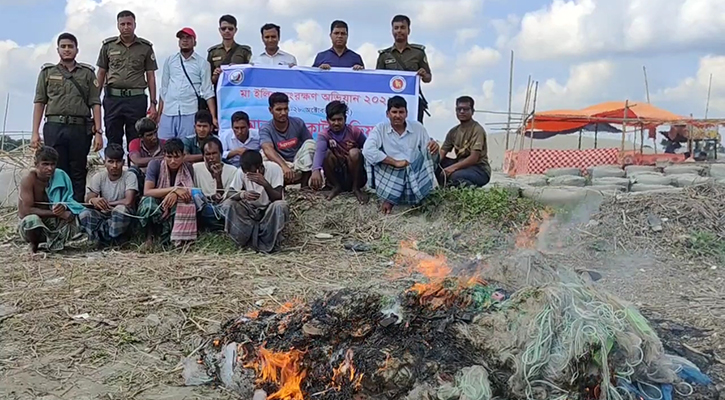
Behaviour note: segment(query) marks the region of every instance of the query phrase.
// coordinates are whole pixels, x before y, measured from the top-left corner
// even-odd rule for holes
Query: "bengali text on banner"
[[[366,135],[377,124],[385,120],[387,101],[391,96],[400,95],[406,99],[408,112],[413,119],[417,116],[418,102],[419,79],[414,72],[374,70],[353,71],[349,69],[335,68],[326,71],[315,68],[301,67],[233,65],[222,67],[223,71],[217,86],[217,98],[220,133],[231,131],[231,115],[237,111],[244,111],[249,115],[251,129],[259,129],[260,125],[271,120],[268,99],[273,92],[285,92],[290,98],[290,115],[298,117],[304,120],[313,136],[327,128],[325,106],[334,99],[344,102],[349,106],[348,123],[359,127]]]

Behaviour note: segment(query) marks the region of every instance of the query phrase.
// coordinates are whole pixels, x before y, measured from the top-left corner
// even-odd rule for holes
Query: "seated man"
[[[139,137],[132,140],[129,144],[129,156],[130,164],[137,170],[144,174],[148,165],[151,160],[163,158],[163,146],[166,141],[158,139],[158,126],[151,118],[145,117],[138,120],[135,125]]]
[[[241,247],[249,246],[259,252],[268,253],[272,252],[279,240],[279,234],[289,220],[289,206],[284,199],[284,177],[281,167],[276,163],[262,160],[260,152],[250,150],[241,155],[241,170],[238,170],[233,188],[240,192],[225,202],[228,208],[225,230],[234,242]]]
[[[318,134],[312,174],[310,180],[310,186],[318,191],[323,185],[323,178],[321,173],[322,169],[327,180],[332,189],[327,198],[331,200],[343,191],[348,191],[352,190],[360,204],[365,204],[369,200],[368,195],[361,190],[366,182],[366,177],[362,152],[366,137],[358,128],[346,124],[348,108],[346,104],[339,101],[332,101],[326,107],[327,120],[329,129]]]
[[[184,145],[185,161],[192,164],[194,163],[203,161],[202,143],[212,134],[213,124],[213,118],[211,113],[207,110],[200,110],[195,115],[195,123],[194,127],[195,131],[195,136],[189,137],[183,139]]]
[[[67,242],[71,240],[78,232],[76,221],[76,216],[84,210],[83,206],[74,200],[71,180],[65,172],[56,168],[59,155],[53,147],[43,146],[36,151],[34,168],[21,180],[18,207],[18,214],[21,219],[18,228],[19,235],[30,244],[31,253],[36,253],[43,242],[49,251],[62,250]]]
[[[200,193],[194,193],[194,198],[202,225],[212,230],[224,230],[224,210],[221,203],[227,198],[229,190],[234,182],[238,169],[228,164],[221,162],[222,144],[218,138],[211,136],[203,143],[204,161],[193,165],[195,187],[200,189]]]
[[[183,143],[178,137],[167,141],[164,146],[164,158],[160,160],[154,160],[149,163],[146,173],[144,185],[144,196],[141,201],[137,213],[141,226],[146,229],[146,241],[145,246],[148,250],[153,244],[154,235],[158,236],[162,243],[174,242],[176,244],[195,240],[197,236],[196,208],[193,201],[191,192],[193,188],[193,167],[184,160],[184,148]]]
[[[260,151],[260,143],[259,132],[255,129],[250,129],[250,123],[248,114],[243,111],[236,111],[231,118],[233,132],[226,132],[221,135],[222,143],[224,147],[223,156],[224,161],[236,167],[240,166],[240,157],[245,151],[250,150]]]
[[[134,210],[138,187],[137,177],[132,171],[123,171],[125,151],[121,145],[112,143],[105,150],[105,170],[97,173],[91,178],[87,189],[86,200],[93,208],[84,210],[79,217],[81,226],[85,231],[91,241],[101,246],[117,243],[123,240],[133,220],[132,214]]]
[[[382,210],[384,214],[389,214],[394,205],[403,204],[418,205],[427,197],[437,185],[434,167],[438,160],[439,145],[430,138],[425,128],[419,122],[407,120],[407,101],[402,96],[393,96],[388,100],[387,107],[388,121],[378,124],[371,132],[364,145],[363,149],[368,175],[368,184],[383,201]]]
[[[282,168],[285,185],[300,183],[303,188],[308,186],[310,177],[315,149],[315,143],[304,121],[298,117],[289,117],[289,99],[286,94],[277,92],[270,95],[269,100],[269,110],[273,117],[271,121],[263,125],[259,132],[262,150],[267,159],[276,163]]]
[[[480,124],[473,119],[474,107],[474,100],[468,96],[461,96],[456,101],[456,115],[460,123],[449,131],[446,136],[440,151],[440,164],[442,169],[439,173],[439,183],[448,186],[466,186],[483,187],[490,181],[491,169],[488,161],[486,132]],[[453,149],[455,153],[455,159],[446,157]]]

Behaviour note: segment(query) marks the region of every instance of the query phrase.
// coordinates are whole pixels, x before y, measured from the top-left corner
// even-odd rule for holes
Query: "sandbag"
[[[596,186],[588,186],[584,189],[598,193],[603,196],[608,197],[615,196],[619,194],[624,193],[627,191],[624,187],[616,185],[600,185]]]
[[[510,179],[503,179],[491,182],[482,188],[482,190],[490,190],[496,188],[504,189],[507,192],[515,196],[520,196],[520,192],[522,187],[526,186],[514,180],[509,178]]]
[[[680,175],[672,175],[673,179],[673,184],[678,187],[687,187],[705,184],[709,183],[713,180],[709,177],[705,177],[695,174],[684,174]]]
[[[551,186],[563,186],[584,187],[586,184],[586,178],[579,176],[559,176],[553,177],[548,179],[548,184]]]
[[[709,172],[709,176],[719,179],[725,179],[725,164],[712,164],[710,167]]]
[[[649,172],[657,172],[657,167],[653,166],[630,165],[624,168],[626,172],[627,176],[638,173]]]
[[[690,165],[679,164],[677,165],[673,165],[665,167],[664,170],[665,175],[675,175],[692,174],[699,175],[704,171],[704,167],[700,165],[694,165],[690,164]]]
[[[546,186],[548,182],[546,177],[543,175],[520,175],[514,179],[522,184],[534,187],[541,187]]]
[[[641,192],[661,190],[671,189],[675,187],[669,185],[651,184],[635,183],[630,187],[630,192]]]
[[[586,202],[592,202],[600,205],[604,195],[596,191],[584,188],[572,187],[548,187],[538,188],[529,187],[521,189],[521,193],[524,198],[528,198],[548,206],[561,206],[574,205]]]
[[[628,193],[623,193],[617,197],[643,197],[657,195],[676,194],[682,192],[685,188],[673,187],[666,187],[666,188],[643,191],[636,192],[632,191]]]
[[[571,176],[581,176],[581,170],[577,168],[551,168],[546,171],[545,174],[548,177]]]
[[[626,178],[622,177],[605,177],[601,178],[592,179],[592,186],[598,186],[605,185],[603,186],[612,185],[620,186],[626,189],[630,187],[630,180]]]
[[[626,172],[622,169],[616,166],[608,165],[602,166],[597,166],[589,168],[587,171],[591,179],[611,177],[626,177]]]
[[[644,174],[639,174],[631,178],[634,184],[657,185],[672,185],[673,181],[673,175],[665,176],[666,175]]]

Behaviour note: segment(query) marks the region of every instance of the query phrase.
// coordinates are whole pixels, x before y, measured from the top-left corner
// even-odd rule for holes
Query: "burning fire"
[[[258,349],[258,359],[250,365],[245,365],[245,367],[254,369],[257,373],[258,379],[258,383],[274,383],[280,386],[278,391],[267,397],[267,400],[305,400],[301,387],[302,382],[308,373],[302,367],[302,363],[304,352],[292,348],[289,352],[273,352],[267,349],[263,346]]]
[[[353,351],[349,349],[345,352],[345,357],[344,359],[338,368],[333,369],[333,374],[332,381],[330,386],[338,391],[341,391],[345,378],[347,378],[347,382],[351,383],[355,389],[359,389],[361,386],[364,374],[357,374],[353,362]]]
[[[544,211],[539,215],[535,212],[531,214],[527,225],[517,234],[515,245],[517,249],[536,249],[539,237],[541,234],[545,233],[551,216],[550,212]]]

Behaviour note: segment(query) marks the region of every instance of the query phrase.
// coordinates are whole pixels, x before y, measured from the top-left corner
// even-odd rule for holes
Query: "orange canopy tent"
[[[680,122],[681,123],[690,119],[653,106],[645,102],[639,103],[629,103],[622,101],[611,101],[598,104],[579,110],[556,110],[537,113],[526,123],[526,132],[533,130],[549,132],[561,132],[581,129],[592,123],[609,123],[620,124],[624,123],[651,126]]]

